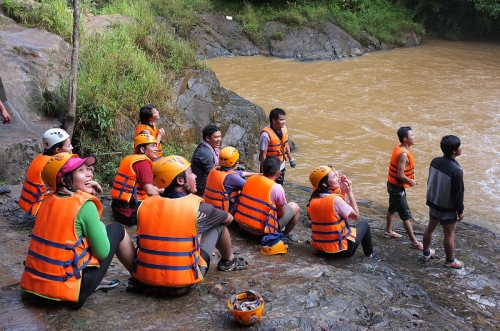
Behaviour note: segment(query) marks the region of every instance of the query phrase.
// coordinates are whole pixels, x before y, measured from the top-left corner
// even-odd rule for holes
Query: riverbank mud
[[[128,275],[116,258],[107,274],[107,279],[120,279],[118,289],[92,294],[80,310],[71,310],[54,302],[42,302],[33,296],[23,294],[19,284],[33,222],[16,206],[20,188],[13,185],[11,193],[0,195],[0,320],[1,330],[213,330],[394,330],[408,329],[423,330],[498,330],[500,323],[500,277],[498,269],[500,251],[499,238],[492,232],[461,222],[457,227],[455,243],[456,256],[466,264],[464,269],[452,270],[443,266],[442,230],[437,229],[432,245],[438,258],[425,262],[419,260],[420,252],[410,248],[408,237],[387,240],[383,237],[385,221],[385,207],[366,201],[358,201],[363,219],[371,225],[375,249],[383,260],[376,262],[364,257],[360,248],[352,258],[334,260],[314,254],[310,244],[310,228],[305,209],[309,195],[308,189],[285,183],[288,201],[298,201],[302,208],[300,223],[295,227],[301,243],[290,245],[287,255],[267,256],[259,252],[259,243],[244,236],[235,226],[230,226],[235,253],[245,258],[250,264],[248,271],[220,272],[215,267],[219,257],[216,251],[212,257],[212,265],[205,279],[194,293],[182,298],[167,298],[150,291],[146,293],[131,293],[124,290]],[[265,307],[262,321],[250,327],[241,326],[235,322],[227,307],[227,298],[233,294],[248,289],[256,290],[264,297]],[[109,200],[102,200],[106,206],[103,222],[111,222]],[[413,223],[417,238],[421,240],[425,224]],[[397,221],[394,230],[404,233],[401,222]],[[137,227],[129,227],[128,231],[133,236]]]

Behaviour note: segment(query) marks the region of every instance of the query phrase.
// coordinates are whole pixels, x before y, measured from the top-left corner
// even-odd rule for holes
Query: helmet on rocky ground
[[[155,186],[161,189],[162,188],[168,187],[177,176],[190,167],[191,164],[183,157],[175,155],[171,155],[169,156],[161,158],[154,163],[153,170],[152,169],[154,178]]]
[[[317,190],[319,186],[320,181],[326,176],[327,176],[329,172],[333,170],[333,168],[329,166],[325,165],[324,165],[316,167],[309,176],[309,180],[313,186],[313,190]]]
[[[288,245],[286,244],[281,240],[272,246],[261,246],[260,250],[263,254],[270,255],[285,254],[287,253]]]
[[[49,149],[53,146],[58,143],[63,142],[71,136],[64,130],[59,128],[53,128],[53,129],[46,130],[42,136],[43,144],[43,145],[45,149]]]
[[[134,139],[134,151],[137,147],[138,146],[144,144],[157,143],[156,139],[151,135],[147,134],[138,134]]]
[[[223,167],[230,167],[234,166],[237,162],[239,158],[240,155],[237,149],[233,147],[229,146],[223,148],[220,152],[219,157],[219,165]]]
[[[65,153],[60,153],[51,157],[44,167],[41,173],[41,178],[44,183],[53,190],[55,190],[57,186],[57,175],[65,164],[67,163],[70,158],[79,156],[77,154]]]
[[[257,323],[261,319],[264,309],[264,300],[260,294],[259,295],[256,291],[250,290],[233,295],[228,299],[228,307],[236,321],[244,325],[251,325]]]

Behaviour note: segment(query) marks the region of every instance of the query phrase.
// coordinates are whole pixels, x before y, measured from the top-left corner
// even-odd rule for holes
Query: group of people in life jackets
[[[299,241],[292,231],[299,219],[300,206],[294,202],[287,202],[282,185],[286,155],[291,165],[295,167],[288,145],[284,111],[278,108],[270,112],[270,125],[260,132],[268,144],[259,142],[259,146],[267,146],[265,152],[261,151],[261,173],[251,173],[238,168],[239,151],[230,146],[213,152],[219,158],[214,168],[209,171],[203,196],[197,195],[197,181],[190,162],[180,155],[162,156],[160,141],[165,132],[154,124],[160,115],[154,106],[146,105],[140,109],[141,124],[137,128],[134,140],[134,154],[125,157],[120,164],[111,188],[113,218],[118,222],[128,225],[137,224],[136,246],[121,223],[113,223],[106,225],[100,221],[103,208],[96,195],[102,192],[101,186],[93,180],[95,158],[91,156],[84,158],[72,153],[71,137],[63,129],[51,129],[43,134],[44,152],[34,159],[27,172],[19,202],[21,208],[36,218],[20,285],[23,290],[48,299],[68,302],[71,307],[80,308],[90,294],[100,289],[112,289],[119,284],[119,280],[105,280],[104,276],[115,254],[131,276],[128,281],[127,290],[140,290],[153,287],[171,296],[181,296],[192,292],[209,270],[212,253],[216,247],[221,257],[216,267],[220,271],[246,270],[249,266],[246,260],[233,254],[229,226],[235,219],[242,229],[262,239],[261,251],[265,254],[282,254],[288,251],[287,241]],[[309,177],[313,190],[307,209],[312,225],[312,247],[335,257],[350,257],[361,243],[365,257],[378,261],[380,257],[373,251],[370,227],[366,221],[358,222],[354,228],[348,221],[358,219],[359,211],[352,189],[352,182],[337,172],[332,166],[323,165],[315,168]]]

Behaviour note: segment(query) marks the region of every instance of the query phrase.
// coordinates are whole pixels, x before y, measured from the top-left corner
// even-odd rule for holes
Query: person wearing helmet
[[[140,134],[149,134],[156,138],[157,144],[157,158],[160,158],[162,155],[161,138],[165,135],[165,129],[156,127],[155,121],[159,119],[160,115],[158,111],[154,105],[148,104],[141,107],[140,112],[140,122],[137,127],[135,132],[135,136],[138,136]]]
[[[100,220],[102,212],[102,204],[92,193],[93,172],[90,168],[95,161],[95,157],[81,158],[74,154],[62,153],[51,157],[43,169],[41,175],[43,180],[52,192],[43,202],[38,211],[20,284],[23,290],[48,299],[68,302],[71,308],[80,308],[90,294],[100,289],[112,289],[120,282],[102,280],[115,254],[128,271],[132,272],[135,249],[131,238],[121,225],[114,223],[106,226]]]
[[[212,169],[209,173],[203,198],[208,203],[219,209],[231,212],[235,201],[246,182],[245,178],[259,173],[245,171],[236,169],[238,165],[239,153],[237,149],[228,145],[220,151],[219,160],[219,165]]]
[[[313,187],[313,191],[307,207],[307,211],[312,223],[312,239],[311,243],[314,248],[322,252],[328,253],[330,257],[351,257],[355,252],[360,243],[363,248],[364,255],[376,261],[380,261],[380,257],[373,252],[371,232],[369,224],[365,221],[359,222],[355,227],[351,227],[348,221],[350,219],[357,220],[359,217],[359,210],[352,189],[352,182],[344,176],[339,176],[338,172],[332,167],[324,165],[315,168],[311,173],[309,179]]]
[[[222,135],[220,129],[216,125],[210,124],[203,129],[202,135],[203,140],[197,147],[193,153],[191,160],[192,169],[197,178],[196,184],[197,186],[197,190],[196,194],[201,197],[204,193],[208,175],[213,168],[219,164],[219,147],[222,140]]]
[[[71,153],[73,149],[70,138],[70,136],[65,130],[58,128],[54,128],[46,131],[42,137],[44,150],[31,163],[26,173],[19,201],[19,207],[31,215],[35,216],[45,195],[46,188],[41,177],[41,171],[51,156],[61,153]],[[94,195],[102,192],[101,186],[96,182],[92,180],[92,185],[94,189]]]
[[[280,176],[280,161],[276,156],[266,157],[266,159],[263,164],[263,175],[259,175],[251,176],[247,181],[241,192],[240,196],[233,209],[234,218],[239,224],[242,229],[252,234],[260,236],[274,232],[283,232],[287,241],[298,242],[298,237],[291,232],[299,220],[300,214],[300,206],[295,202],[291,202],[287,203],[283,187],[274,181]]]
[[[270,125],[263,128],[260,133],[259,144],[259,148],[260,152],[259,156],[261,171],[266,157],[273,156],[279,157],[280,165],[280,175],[276,180],[277,183],[282,185],[284,181],[286,159],[288,159],[291,167],[296,168],[296,163],[293,157],[292,157],[288,141],[288,136],[287,129],[285,125],[286,119],[286,114],[284,110],[280,108],[274,108],[269,115]]]
[[[136,212],[139,205],[143,200],[150,196],[156,196],[161,190],[154,185],[152,172],[153,162],[156,158],[157,154],[157,142],[155,138],[148,134],[139,134],[134,139],[134,150],[135,154],[127,156],[121,161],[113,182],[111,189],[112,202],[111,206],[114,219],[118,222],[127,225],[133,225],[137,224],[137,217]]]
[[[164,192],[159,195],[146,199],[138,209],[137,248],[137,256],[134,267],[133,278],[130,279],[128,289],[135,290],[147,285],[162,287],[166,294],[174,296],[185,295],[193,291],[198,283],[202,281],[209,267],[210,257],[215,247],[219,250],[221,257],[217,267],[221,271],[245,270],[249,264],[242,258],[236,257],[232,251],[231,239],[227,226],[232,222],[233,218],[228,212],[217,209],[196,195],[196,175],[192,172],[191,165],[186,159],[180,156],[172,155],[161,159],[153,167],[155,183],[159,188],[164,188]]]

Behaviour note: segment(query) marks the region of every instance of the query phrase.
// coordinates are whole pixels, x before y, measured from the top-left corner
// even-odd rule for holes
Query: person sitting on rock
[[[74,154],[62,153],[51,157],[43,169],[41,175],[43,180],[53,192],[45,198],[38,211],[20,284],[21,288],[26,291],[48,299],[68,302],[71,308],[80,308],[90,294],[99,289],[112,289],[120,283],[116,280],[106,282],[103,278],[115,254],[128,271],[132,272],[135,248],[129,235],[121,225],[114,223],[106,226],[100,220],[103,208],[98,198],[92,195],[92,186],[93,172],[90,168],[95,161],[94,156],[83,159]]]
[[[134,138],[134,148],[135,154],[126,156],[121,162],[111,188],[111,195],[113,199],[111,206],[114,219],[118,222],[127,225],[133,225],[137,224],[137,220],[136,211],[140,203],[149,196],[156,196],[161,190],[154,186],[152,173],[153,161],[156,157],[157,153],[157,142],[155,138],[148,134],[140,134]]]
[[[44,150],[31,163],[24,178],[19,204],[20,208],[35,217],[45,195],[46,189],[41,177],[41,172],[49,159],[54,155],[61,153],[71,153],[73,149],[70,136],[65,130],[58,128],[54,128],[46,131],[42,136]],[[92,180],[93,194],[96,195],[102,192],[101,186],[96,182]]]
[[[162,152],[161,139],[165,134],[165,130],[162,128],[158,128],[154,122],[160,118],[160,114],[154,105],[148,104],[141,107],[140,112],[140,122],[136,128],[135,135],[136,137],[140,134],[149,134],[156,138],[157,144],[157,159],[162,157]]]
[[[233,210],[235,219],[243,230],[255,235],[263,235],[275,232],[284,232],[286,239],[293,242],[298,242],[298,237],[292,231],[300,218],[300,208],[298,204],[294,202],[287,203],[282,185],[276,183],[275,180],[281,175],[280,170],[280,162],[277,157],[273,156],[265,159],[262,167],[263,171],[263,175],[256,175],[249,177]]]
[[[190,163],[183,157],[172,155],[161,159],[155,164],[153,171],[156,187],[164,188],[164,192],[159,195],[144,200],[138,210],[137,245],[137,257],[134,268],[133,276],[130,280],[127,289],[132,290],[138,290],[147,285],[162,287],[163,293],[173,296],[180,296],[188,294],[194,290],[198,283],[202,281],[209,268],[211,254],[216,247],[222,256],[217,266],[218,270],[223,271],[242,270],[247,269],[248,263],[242,258],[238,258],[233,254],[230,234],[227,227],[233,220],[232,215],[225,211],[219,210],[209,204],[203,202],[203,199],[195,195],[196,189],[196,177],[191,170]]]
[[[247,172],[243,170],[238,170],[239,153],[237,149],[228,145],[220,151],[219,160],[219,165],[210,171],[206,184],[205,192],[203,197],[205,201],[218,209],[231,212],[235,201],[246,182],[245,178],[259,173],[251,172]]]
[[[358,220],[359,216],[359,210],[352,189],[352,182],[344,176],[339,177],[338,173],[333,167],[324,165],[315,168],[310,174],[309,179],[313,187],[313,191],[307,207],[307,211],[312,223],[312,247],[320,251],[327,253],[332,257],[351,257],[355,252],[360,243],[363,248],[364,255],[376,261],[380,261],[380,257],[373,252],[371,233],[369,224],[365,221],[361,221],[354,228],[350,226],[348,219]],[[346,201],[347,196],[348,204]]]

